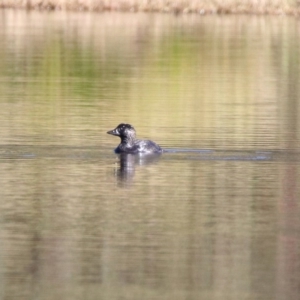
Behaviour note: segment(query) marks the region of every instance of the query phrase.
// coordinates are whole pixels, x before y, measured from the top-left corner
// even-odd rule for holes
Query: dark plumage
[[[161,147],[152,141],[148,140],[140,140],[136,138],[136,133],[134,127],[129,124],[122,124],[124,123],[120,124],[113,130],[107,132],[107,133],[112,135],[119,136],[121,140],[121,142],[115,150],[116,153],[129,153],[133,154],[140,153],[148,154],[155,153],[161,153],[162,151]]]

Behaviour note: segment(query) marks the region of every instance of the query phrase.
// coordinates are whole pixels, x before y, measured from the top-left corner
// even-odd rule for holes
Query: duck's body
[[[116,153],[125,153],[136,154],[140,153],[147,154],[161,153],[163,151],[161,147],[154,142],[150,140],[140,140],[136,138],[136,133],[134,127],[129,124],[122,124],[124,123],[120,124],[113,130],[107,132],[107,133],[112,135],[119,136],[121,140],[121,142],[115,150]]]

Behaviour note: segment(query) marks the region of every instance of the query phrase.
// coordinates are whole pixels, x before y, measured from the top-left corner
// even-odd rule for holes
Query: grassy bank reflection
[[[298,88],[293,82],[298,82],[299,65],[294,63],[299,51],[298,42],[287,44],[291,40],[298,41],[298,30],[292,25],[297,21],[289,19],[267,19],[243,17],[229,18],[209,18],[137,15],[133,18],[128,15],[118,15],[46,14],[7,12],[0,31],[4,42],[0,50],[5,60],[1,60],[1,93],[7,97],[0,104],[3,111],[7,111],[1,131],[4,140],[16,140],[15,132],[25,130],[25,134],[47,137],[52,142],[58,142],[61,131],[69,131],[69,136],[64,141],[68,143],[90,143],[90,138],[103,128],[111,127],[116,121],[129,121],[137,127],[141,135],[155,135],[166,146],[209,147],[261,147],[276,148],[285,147],[284,139],[288,129],[281,122],[289,112],[290,102],[297,98]],[[282,126],[282,135],[278,135],[277,128]],[[291,89],[286,89],[286,82],[290,82]],[[277,43],[279,36],[283,39],[283,43]],[[84,138],[88,131],[89,140]],[[76,117],[80,110],[81,118]],[[299,144],[297,137],[294,146]],[[13,98],[14,106],[10,103]]]

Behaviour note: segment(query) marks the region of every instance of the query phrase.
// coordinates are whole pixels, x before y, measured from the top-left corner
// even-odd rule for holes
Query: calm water
[[[0,299],[120,299],[124,300],[159,299],[179,300],[184,299],[258,299],[297,300],[300,292],[300,220],[299,216],[300,142],[300,24],[298,19],[279,17],[203,17],[191,15],[178,16],[149,14],[35,13],[0,11],[0,238]],[[105,133],[122,122],[128,122],[135,126],[140,137],[153,139],[163,147],[174,150],[159,157],[119,157],[112,152],[119,140]]]

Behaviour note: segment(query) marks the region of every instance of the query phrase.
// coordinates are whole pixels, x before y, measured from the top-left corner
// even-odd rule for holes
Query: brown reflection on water
[[[299,265],[299,241],[297,237],[300,233],[299,214],[299,195],[298,197],[299,189],[298,187],[299,183],[298,174],[299,172],[297,166],[293,164],[287,164],[282,171],[282,193],[279,199],[279,208],[280,212],[279,225],[279,232],[277,244],[278,260],[277,285],[278,286],[277,299],[295,299],[299,293],[299,283],[298,276],[300,268]]]
[[[28,298],[36,295],[44,300],[59,297],[78,299],[91,292],[92,297],[118,298],[123,295],[126,299],[152,298],[181,299],[186,296],[196,300],[200,296],[221,299],[225,294],[232,299],[263,297],[267,299],[286,299],[296,299],[299,251],[299,209],[291,185],[292,180],[285,181],[285,167],[273,162],[228,162],[206,161],[194,162],[168,158],[165,153],[158,163],[140,166],[136,169],[134,178],[129,186],[119,186],[114,169],[114,159],[108,166],[106,159],[96,161],[51,159],[11,161],[1,161],[1,259],[1,270],[4,281],[4,294]],[[285,203],[279,206],[277,201],[282,198]],[[192,176],[187,173],[189,169],[195,170]]]

